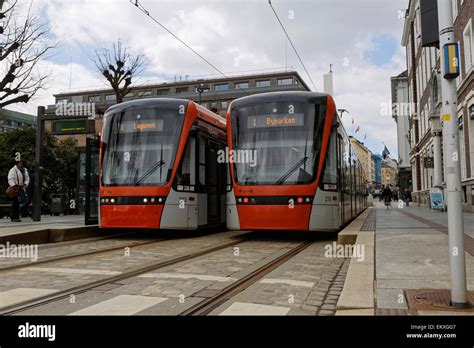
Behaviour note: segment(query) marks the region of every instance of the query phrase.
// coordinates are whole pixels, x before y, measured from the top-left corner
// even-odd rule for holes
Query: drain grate
[[[370,212],[362,226],[361,225],[360,231],[375,231],[376,229],[376,210],[374,209],[373,208],[371,212]]]
[[[416,315],[416,311],[415,310],[407,309],[403,309],[383,308],[376,308],[375,315],[378,316],[399,316]]]
[[[409,289],[405,291],[405,295],[407,299],[409,309],[414,310],[438,310],[453,311],[474,312],[474,308],[464,309],[455,308],[450,306],[451,296],[451,290],[429,289]],[[472,305],[474,302],[474,291],[468,291],[468,300]]]

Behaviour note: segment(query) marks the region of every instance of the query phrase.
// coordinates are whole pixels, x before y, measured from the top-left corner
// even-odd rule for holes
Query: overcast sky
[[[361,131],[355,135],[362,141],[367,133],[366,144],[376,153],[381,153],[384,141],[393,157],[397,159],[396,138],[396,126],[390,115],[383,114],[390,102],[390,77],[397,75],[406,69],[404,49],[400,45],[403,23],[398,14],[408,6],[408,0],[272,0],[273,4],[309,71],[318,91],[323,91],[323,74],[329,70],[329,64],[333,64],[334,80],[334,97],[338,108],[346,108],[351,114],[344,116],[344,123],[350,135],[358,125]],[[50,38],[60,44],[53,55],[44,62],[42,68],[53,73],[47,89],[27,105],[17,105],[10,108],[35,114],[37,105],[54,104],[53,94],[64,91],[100,87],[105,85],[89,58],[97,47],[110,45],[120,37],[128,47],[147,56],[150,63],[140,81],[172,79],[176,76],[212,75],[217,73],[141,12],[128,0],[34,0],[34,7],[51,28]],[[144,7],[159,21],[224,72],[233,72],[284,67],[286,62],[297,70],[309,86],[313,87],[289,44],[285,55],[285,37],[269,5],[267,0],[168,0],[140,0]]]

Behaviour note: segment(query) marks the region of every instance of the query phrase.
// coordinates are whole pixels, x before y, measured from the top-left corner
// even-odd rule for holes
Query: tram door
[[[213,141],[209,140],[208,145],[207,164],[208,162],[206,173],[206,181],[208,200],[208,224],[219,223],[221,214],[221,196],[220,187],[222,186],[220,182],[221,179],[219,173],[220,173],[219,168],[220,167],[217,160],[218,156],[218,151],[220,147],[218,143]]]
[[[85,177],[85,225],[98,224],[99,192],[99,158],[100,142],[96,139],[87,138],[86,143],[86,154]]]

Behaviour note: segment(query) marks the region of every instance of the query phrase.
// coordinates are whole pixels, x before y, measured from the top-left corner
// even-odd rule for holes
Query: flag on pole
[[[354,118],[352,118],[352,124],[354,124]]]
[[[384,145],[384,149],[382,153],[382,156],[385,160],[387,157],[390,153],[387,147],[385,146],[387,145]]]
[[[365,133],[364,140],[365,141],[367,137],[367,133]]]
[[[360,130],[360,126],[358,126],[355,131],[355,133],[358,133]]]

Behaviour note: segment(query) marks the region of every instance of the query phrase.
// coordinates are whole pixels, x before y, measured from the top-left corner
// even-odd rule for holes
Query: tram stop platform
[[[85,225],[84,215],[75,215],[53,216],[43,215],[40,222],[32,221],[29,217],[21,219],[21,222],[13,222],[8,218],[4,218],[0,219],[0,246],[7,243],[14,244],[24,243],[37,244],[52,242],[58,242],[75,239],[89,237],[96,235],[98,231],[98,225]]]
[[[387,210],[383,203],[377,201],[339,234],[338,242],[346,246],[353,243],[355,252],[358,244],[364,248],[364,260],[352,257],[350,263],[345,284],[337,304],[336,315],[474,315],[474,307],[470,309],[454,309],[450,304],[451,294],[447,218],[447,212],[432,211],[428,208],[413,205],[400,207],[394,201],[391,208]],[[464,233],[468,301],[474,305],[474,213],[464,213]]]

